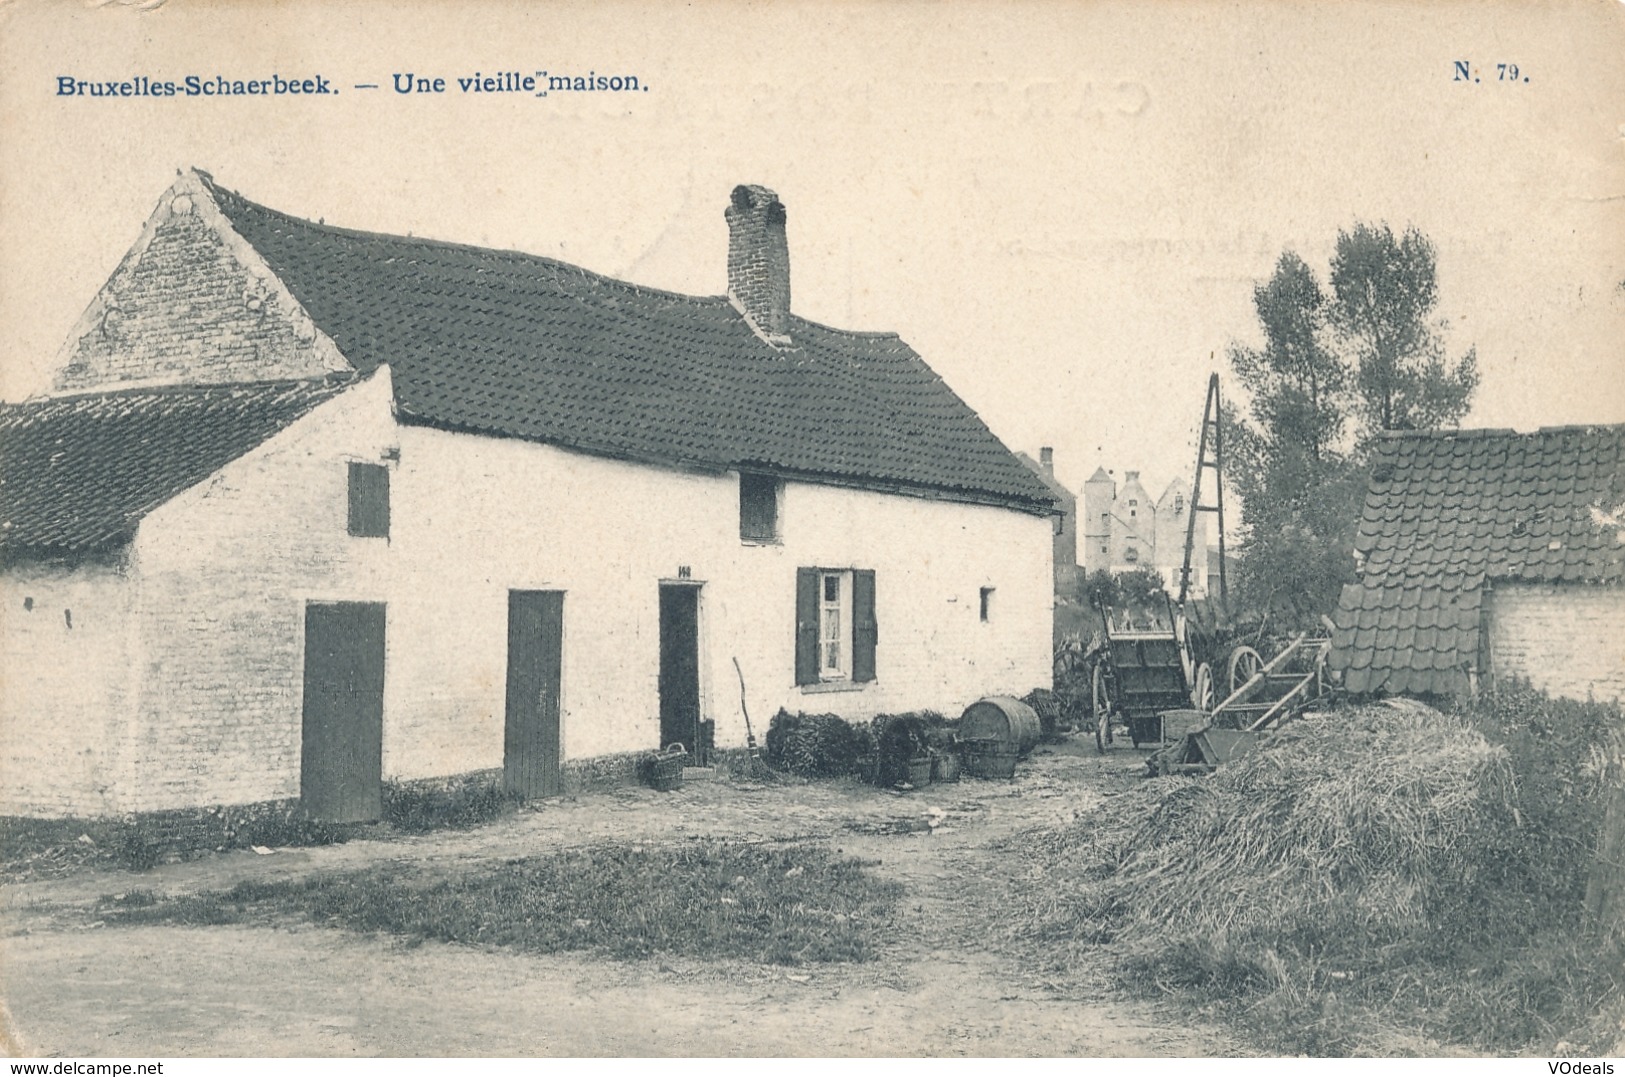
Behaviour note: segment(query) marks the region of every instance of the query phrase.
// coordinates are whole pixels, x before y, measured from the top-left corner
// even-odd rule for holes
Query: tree
[[[1397,239],[1388,225],[1355,224],[1352,230],[1340,232],[1331,265],[1329,319],[1351,356],[1364,442],[1379,431],[1440,428],[1457,425],[1467,413],[1479,379],[1474,348],[1455,361],[1449,362],[1442,340],[1443,327],[1434,312],[1437,301],[1436,252],[1429,239],[1413,226]]]
[[[1349,400],[1349,372],[1334,346],[1327,318],[1328,299],[1315,273],[1295,252],[1282,253],[1270,280],[1254,288],[1254,307],[1265,338],[1260,349],[1233,343],[1228,353],[1231,369],[1247,391],[1246,413],[1229,412],[1224,423],[1228,452],[1226,479],[1241,496],[1243,541],[1237,587],[1244,603],[1259,610],[1289,613],[1295,621],[1305,612],[1332,608],[1342,584],[1352,579],[1352,516],[1340,495],[1327,496],[1350,482],[1351,465],[1341,449]]]
[[[1413,227],[1397,240],[1389,226],[1358,223],[1339,235],[1326,291],[1312,269],[1290,249],[1280,256],[1270,280],[1254,288],[1254,307],[1265,340],[1261,348],[1232,343],[1227,353],[1231,370],[1246,392],[1246,408],[1223,416],[1228,455],[1225,478],[1242,499],[1239,588],[1244,604],[1300,622],[1334,610],[1342,584],[1353,581],[1352,541],[1365,485],[1364,463],[1370,443],[1383,430],[1454,426],[1465,416],[1479,378],[1472,348],[1454,363],[1447,361],[1437,303],[1436,254],[1430,241]]]
[[[1088,573],[1082,584],[1083,597],[1088,606],[1098,610],[1117,606],[1120,601],[1120,592],[1116,577],[1107,569],[1101,568]]]
[[[1156,570],[1148,568],[1138,568],[1119,573],[1116,577],[1116,585],[1119,596],[1119,604],[1132,609],[1154,611],[1164,606],[1167,598],[1163,577]]]

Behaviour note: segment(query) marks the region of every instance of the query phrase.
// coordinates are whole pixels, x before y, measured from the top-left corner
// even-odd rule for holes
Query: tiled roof
[[[722,468],[757,468],[790,476],[914,489],[1043,512],[1051,508],[1051,494],[910,347],[894,335],[838,331],[792,316],[790,349],[777,349],[758,337],[726,297],[693,297],[640,288],[543,257],[335,228],[290,217],[205,181],[233,228],[255,248],[349,361],[361,372],[389,363],[401,418],[456,429],[542,441],[621,458]]]
[[[1075,501],[1075,495],[1056,478],[1044,469],[1043,465],[1026,453],[1018,451],[1015,456],[1045,485],[1060,506],[1065,506]]]
[[[1465,670],[1478,667],[1483,587],[1496,581],[1625,585],[1625,546],[1620,525],[1600,519],[1625,504],[1625,425],[1553,428],[1525,434],[1496,430],[1386,435],[1379,445],[1355,543],[1362,560],[1360,583],[1345,586],[1337,616],[1331,665],[1344,671],[1345,685],[1353,692],[1454,693],[1466,687]]]
[[[144,389],[66,396],[0,406],[0,556],[7,558],[79,553],[109,548],[127,540],[142,516],[261,443],[354,382],[352,375],[317,380],[230,386]]]

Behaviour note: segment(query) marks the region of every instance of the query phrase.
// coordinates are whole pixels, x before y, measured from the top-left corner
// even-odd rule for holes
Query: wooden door
[[[560,591],[509,591],[507,681],[504,756],[504,788],[524,797],[556,795],[561,791],[560,693],[562,664],[562,610],[564,593]]]
[[[301,762],[301,803],[308,817],[325,822],[373,821],[381,816],[381,755],[386,621],[384,604],[356,602],[312,603],[306,605]]]
[[[706,747],[700,743],[700,714],[698,668],[698,586],[677,584],[659,586],[659,702],[662,748],[679,742],[692,752],[699,753]]]

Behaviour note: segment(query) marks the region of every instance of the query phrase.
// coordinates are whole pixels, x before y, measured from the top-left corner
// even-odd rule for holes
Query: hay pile
[[[1485,698],[1453,715],[1412,703],[1350,707],[1295,722],[1207,778],[1161,778],[1109,799],[1105,808],[1059,830],[1024,834],[1018,853],[1025,860],[1016,933],[1043,946],[1038,956],[1060,975],[1107,967],[1126,985],[1158,994],[1172,992],[1238,1019],[1274,1050],[1289,1054],[1436,1053],[1439,1044],[1463,1044],[1494,1053],[1566,1053],[1578,1043],[1609,1043],[1602,1030],[1625,988],[1619,941],[1590,930],[1579,915],[1598,830],[1599,787],[1591,757],[1625,722],[1613,708],[1551,700],[1522,689]]]
[[[1507,755],[1459,720],[1422,707],[1400,710],[1374,706],[1303,720],[1271,737],[1264,748],[1220,769],[1211,779],[1174,783],[1141,826],[1115,853],[1116,869],[1102,884],[1092,911],[1109,915],[1127,952],[1160,960],[1169,948],[1218,942],[1227,947],[1292,948],[1357,965],[1383,958],[1386,947],[1427,929],[1473,890],[1484,826],[1510,822],[1513,790]]]

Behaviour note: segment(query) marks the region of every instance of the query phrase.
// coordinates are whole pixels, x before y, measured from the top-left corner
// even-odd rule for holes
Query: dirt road
[[[86,1056],[750,1055],[1021,1056],[1229,1055],[1249,1052],[1217,1029],[1196,1027],[1083,976],[1087,989],[1047,984],[1008,942],[1003,908],[1012,886],[995,844],[1020,831],[1100,809],[1136,761],[1126,750],[1102,761],[1080,746],[1040,750],[1011,783],[966,781],[899,796],[846,783],[748,786],[722,782],[693,783],[670,795],[634,787],[544,802],[478,830],[255,855],[234,853],[136,874],[97,872],[5,887],[0,982],[13,1033],[28,1054]],[[874,963],[790,968],[670,958],[624,962],[587,954],[532,955],[354,934],[324,927],[107,927],[89,911],[99,897],[138,888],[175,894],[406,858],[454,872],[460,864],[603,840],[672,841],[692,837],[759,841],[812,840],[879,863],[876,871],[905,885],[905,925]],[[944,812],[936,828],[925,823],[931,808]]]

